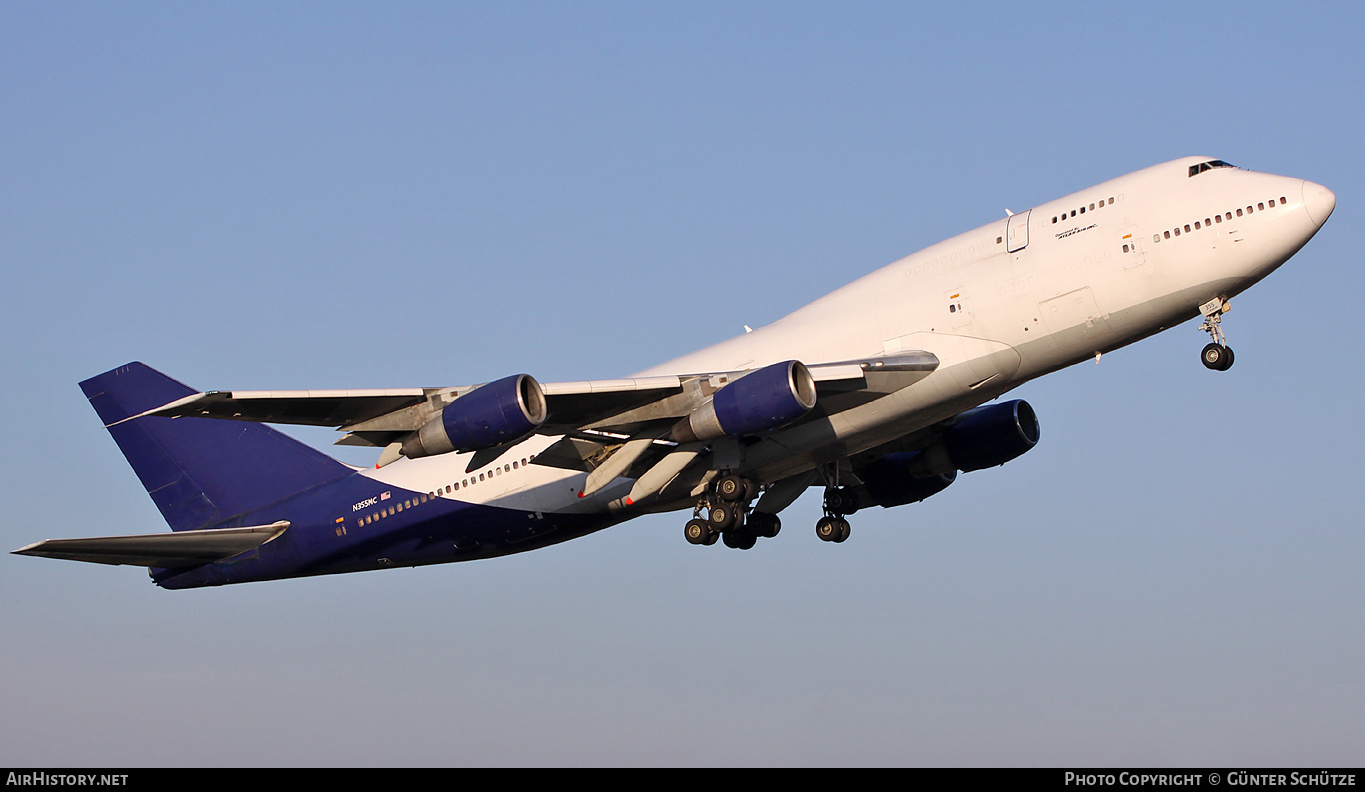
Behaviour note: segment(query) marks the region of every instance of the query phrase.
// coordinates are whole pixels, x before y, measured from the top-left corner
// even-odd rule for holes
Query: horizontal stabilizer
[[[18,554],[107,564],[167,568],[198,566],[234,556],[255,548],[282,534],[291,524],[287,521],[280,521],[269,525],[222,529],[208,529],[154,534],[48,540],[29,545],[13,552]]]

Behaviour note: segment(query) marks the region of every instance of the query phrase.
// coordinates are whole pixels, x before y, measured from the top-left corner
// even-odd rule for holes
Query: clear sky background
[[[0,337],[4,551],[46,538],[162,531],[164,523],[77,387],[79,379],[140,359],[200,389],[458,385],[525,371],[544,381],[620,376],[771,321],[850,280],[943,238],[1140,167],[1192,154],[1324,183],[1339,196],[1335,216],[1290,263],[1236,301],[1224,324],[1238,361],[1225,375],[1202,368],[1197,322],[1019,388],[1042,420],[1042,444],[1008,466],[970,475],[921,505],[856,514],[847,544],[817,541],[818,489],[785,511],[783,535],[746,552],[686,545],[680,514],[649,517],[550,549],[491,561],[180,592],[158,590],[140,570],[0,555],[0,765],[1346,765],[1365,757],[1365,545],[1359,483],[1365,439],[1361,259],[1365,12],[1359,3],[688,3],[4,3],[0,8]]]

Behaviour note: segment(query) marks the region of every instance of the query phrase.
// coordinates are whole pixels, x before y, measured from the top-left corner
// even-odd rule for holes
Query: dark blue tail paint
[[[217,526],[301,492],[348,476],[352,470],[334,459],[267,426],[256,423],[214,419],[147,417],[124,419],[198,392],[142,363],[133,362],[79,383],[85,394],[174,532]]]

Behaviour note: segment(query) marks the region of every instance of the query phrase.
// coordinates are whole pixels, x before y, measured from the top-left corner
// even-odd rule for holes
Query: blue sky
[[[164,525],[75,383],[128,360],[142,360],[202,389],[454,385],[527,371],[543,381],[619,376],[768,322],[894,259],[1003,215],[1154,163],[1196,153],[1327,184],[1339,196],[1335,216],[1292,262],[1237,300],[1224,325],[1239,356],[1232,372],[1214,376],[1196,362],[1205,338],[1193,323],[1019,388],[1041,416],[1041,446],[1008,466],[965,476],[946,493],[914,506],[855,514],[851,541],[834,547],[814,539],[818,492],[785,511],[783,535],[746,553],[686,545],[677,514],[651,517],[547,550],[492,561],[186,592],[161,592],[140,571],[0,555],[0,765],[1359,765],[1365,731],[1365,547],[1355,479],[1362,466],[1360,267],[1348,239],[1362,223],[1362,10],[1354,3],[945,4],[837,3],[138,4],[8,2],[0,10],[0,259],[10,300],[0,316],[7,416],[5,550],[49,537],[151,532]]]

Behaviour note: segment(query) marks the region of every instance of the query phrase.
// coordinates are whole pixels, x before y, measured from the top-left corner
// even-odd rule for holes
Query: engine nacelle
[[[1023,454],[1035,446],[1040,436],[1040,428],[1035,412],[1026,401],[1017,400],[998,404],[981,406],[960,415],[944,435],[943,445],[957,470],[968,472],[1001,465]]]
[[[921,501],[944,490],[956,480],[957,470],[920,477],[914,474],[915,463],[920,454],[914,452],[891,454],[871,464],[861,473],[867,498],[877,505],[888,508]]]
[[[792,422],[813,408],[816,401],[815,383],[808,369],[798,361],[792,360],[771,365],[745,375],[722,388],[673,428],[671,437],[678,442],[705,441],[725,436],[738,437],[772,430]]]
[[[1026,401],[1019,400],[983,406],[962,413],[948,424],[939,440],[908,460],[908,469],[911,476],[922,477],[947,474],[957,471],[969,472],[1000,465],[1021,455],[1036,445],[1040,435],[1038,420],[1031,406]]]
[[[544,393],[538,382],[529,375],[522,374],[507,377],[481,386],[461,396],[445,407],[439,415],[403,441],[402,452],[404,456],[415,458],[453,452],[476,451],[515,441],[529,434],[545,420],[547,411]]]

